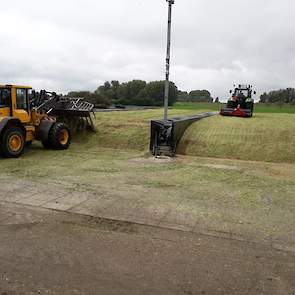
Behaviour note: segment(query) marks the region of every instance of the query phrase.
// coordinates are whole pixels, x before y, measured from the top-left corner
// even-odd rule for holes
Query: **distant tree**
[[[127,83],[121,83],[118,88],[117,91],[117,95],[116,99],[118,100],[125,99],[127,98],[129,94],[128,91]]]
[[[183,91],[179,90],[178,92],[178,96],[177,100],[180,101],[185,102],[189,101],[189,95],[187,91]]]
[[[164,97],[165,81],[154,81],[149,83],[148,83],[145,88],[140,91],[138,95],[136,100],[136,104],[141,105],[159,106],[163,106],[164,101]],[[173,82],[170,82],[169,87],[169,105],[173,105],[176,101],[177,100],[178,90],[176,86]]]
[[[189,93],[189,101],[194,102],[213,102],[213,100],[209,91],[205,90],[194,90]]]
[[[120,86],[120,82],[116,80],[112,80],[114,81],[111,81],[111,87],[115,89],[115,90]]]
[[[146,84],[146,82],[141,80],[133,80],[125,83],[123,83],[118,87],[117,96],[117,102],[123,104],[135,104],[136,99],[141,90],[145,88]]]
[[[267,101],[267,94],[265,91],[260,97],[260,103],[266,103]]]
[[[269,93],[263,93],[260,97],[260,102],[263,103],[276,103],[281,105],[282,104],[287,103],[291,103],[295,102],[295,89],[293,88],[288,88],[286,89],[282,89],[274,91],[270,91]]]
[[[130,98],[132,99],[137,97],[141,90],[145,88],[147,84],[145,81],[139,80],[134,80],[128,83],[129,91]]]
[[[215,101],[213,102],[216,103],[220,103],[219,97],[216,97]]]
[[[111,81],[111,87],[108,91],[109,94],[107,96],[112,100],[116,100],[118,96],[118,90],[120,86],[120,82],[116,80],[112,80],[114,81]]]
[[[112,85],[109,81],[107,81],[103,84],[105,85],[100,86],[95,90],[95,94],[97,94],[104,98],[112,100],[113,99],[116,97],[116,94]]]

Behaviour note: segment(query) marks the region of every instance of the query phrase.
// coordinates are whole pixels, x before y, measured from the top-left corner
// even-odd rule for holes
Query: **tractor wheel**
[[[23,152],[25,144],[25,136],[23,132],[19,127],[15,126],[16,127],[11,127],[5,130],[2,137],[1,144],[1,153],[4,157],[9,158],[16,158],[20,156]]]
[[[48,138],[49,149],[50,148],[57,150],[63,150],[68,149],[69,146],[71,142],[71,134],[69,129],[66,124],[65,124],[61,122],[58,122],[54,124],[50,130]]]

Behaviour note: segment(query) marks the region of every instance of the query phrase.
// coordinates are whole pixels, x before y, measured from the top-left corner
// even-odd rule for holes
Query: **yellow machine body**
[[[5,118],[12,117],[18,119],[23,125],[26,131],[26,141],[32,141],[35,137],[36,126],[40,125],[40,121],[46,114],[39,113],[35,110],[31,110],[29,104],[29,95],[32,87],[28,86],[12,85],[0,85],[0,89],[10,89],[10,104],[6,107],[0,108],[0,121]]]
[[[41,141],[44,147],[56,149],[67,149],[71,139],[69,130],[66,125],[56,122],[55,118],[50,116],[36,108],[30,108],[30,93],[33,88],[29,86],[9,85],[0,85],[0,150],[1,154],[7,157],[17,157],[22,153],[25,143],[29,143],[36,139]],[[50,139],[51,132],[52,134]]]

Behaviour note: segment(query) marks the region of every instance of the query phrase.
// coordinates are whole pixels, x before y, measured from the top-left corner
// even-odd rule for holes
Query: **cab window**
[[[10,89],[1,89],[0,92],[0,107],[9,107],[10,105],[11,97],[11,93]]]
[[[28,89],[17,89],[16,92],[16,99],[17,109],[22,109],[27,110],[28,108],[27,90]]]

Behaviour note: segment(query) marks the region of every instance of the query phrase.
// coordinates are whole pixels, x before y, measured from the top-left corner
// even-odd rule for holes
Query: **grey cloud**
[[[0,78],[3,83],[28,83],[37,88],[48,88],[58,91],[78,90],[87,89],[92,90],[105,80],[116,79],[123,81],[135,78],[151,80],[164,78],[164,67],[167,9],[166,0],[124,0],[102,1],[85,0],[59,1],[12,0],[1,4],[0,17]],[[259,92],[285,87],[295,86],[295,60],[293,53],[295,44],[294,35],[295,21],[293,14],[295,3],[290,0],[277,1],[273,0],[176,0],[173,13],[172,60],[171,77],[179,87],[185,90],[209,88],[214,96],[225,97],[233,83],[244,82],[254,84]]]

